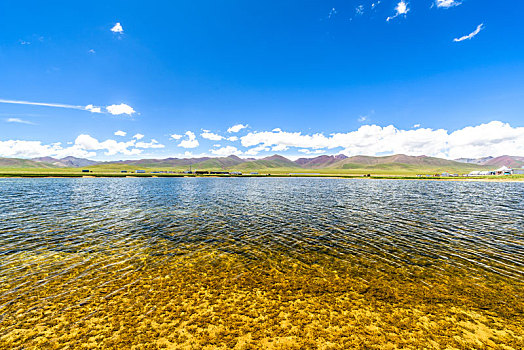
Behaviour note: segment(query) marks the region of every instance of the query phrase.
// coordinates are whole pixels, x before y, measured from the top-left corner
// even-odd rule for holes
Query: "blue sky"
[[[390,1],[189,1],[129,1],[51,2],[3,0],[0,4],[0,157],[23,157],[76,155],[97,159],[109,159],[232,154],[260,157],[276,153],[292,157],[342,153],[380,155],[398,153],[435,155],[448,158],[511,154],[524,156],[524,29],[521,18],[523,1],[448,0]]]

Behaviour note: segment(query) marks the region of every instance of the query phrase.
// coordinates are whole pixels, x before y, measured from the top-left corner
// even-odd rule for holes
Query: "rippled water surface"
[[[524,349],[524,183],[502,183],[282,178],[122,178],[116,179],[82,178],[78,179],[0,179],[0,348],[100,348],[249,349],[254,348],[299,349],[397,348]]]

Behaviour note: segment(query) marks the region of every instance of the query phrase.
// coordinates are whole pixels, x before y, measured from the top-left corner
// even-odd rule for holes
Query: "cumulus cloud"
[[[452,41],[456,42],[460,42],[465,40],[469,40],[476,36],[476,35],[480,33],[480,31],[484,29],[484,24],[482,23],[477,26],[477,27],[474,31],[467,35],[463,36],[459,38],[456,38]]]
[[[222,156],[236,155],[240,155],[243,153],[235,147],[231,146],[227,146],[225,147],[224,147],[216,149],[211,149],[210,151],[213,155]]]
[[[171,138],[175,140],[178,140],[182,138],[183,136],[184,135],[176,134],[171,134],[170,137]]]
[[[109,139],[101,141],[87,134],[80,134],[71,145],[65,147],[59,142],[48,144],[44,144],[40,141],[10,140],[0,141],[0,156],[5,157],[15,157],[28,158],[48,156],[57,157],[61,158],[67,156],[84,157],[95,157],[98,151],[103,151],[105,155],[109,156],[119,154],[130,156],[139,154],[143,151],[139,148],[160,148],[165,147],[153,139],[150,143],[136,143],[135,139],[124,142],[119,142],[115,140]]]
[[[213,133],[208,130],[202,130],[204,131],[201,135],[202,138],[215,141],[219,141],[223,139],[223,137],[217,134]]]
[[[255,156],[259,154],[261,152],[266,152],[271,150],[271,148],[264,145],[261,145],[251,148],[244,152],[245,155]]]
[[[247,128],[248,125],[238,124],[227,129],[227,132],[230,133],[236,133],[245,128]]]
[[[324,150],[316,150],[302,149],[297,150],[302,153],[309,154],[321,154],[327,152]]]
[[[138,133],[134,135],[133,138],[137,140],[141,140],[144,136],[143,134]]]
[[[126,132],[119,130],[115,132],[114,135],[116,136],[120,136],[124,137],[128,134]]]
[[[7,118],[5,121],[9,123],[15,123],[31,125],[35,125],[36,124],[30,121],[25,120],[18,118]]]
[[[161,144],[156,140],[154,139],[150,139],[152,140],[148,143],[144,142],[137,142],[135,145],[136,148],[152,148],[154,149],[163,148],[166,146],[162,144]]]
[[[442,129],[421,128],[410,130],[401,130],[391,125],[383,127],[376,125],[364,125],[355,131],[344,133],[334,133],[328,136],[320,133],[305,135],[300,132],[253,132],[241,137],[241,145],[249,148],[244,154],[255,155],[263,151],[268,151],[275,147],[295,147],[312,151],[337,148],[347,155],[375,155],[387,153],[395,154],[400,153],[411,155],[424,155],[448,158],[492,156],[497,156],[507,154],[519,155],[524,154],[524,127],[512,127],[508,124],[496,120],[489,123],[468,127],[452,132]]]
[[[434,4],[438,7],[436,8],[448,8],[461,5],[462,3],[461,1],[453,0],[436,0]]]
[[[92,157],[96,155],[96,153],[88,151],[77,146],[74,146],[63,148],[60,143],[55,143],[46,145],[39,141],[11,140],[6,140],[4,141],[0,140],[0,157],[26,158],[41,157],[47,156],[62,157],[68,156],[83,157]]]
[[[399,1],[401,2],[398,2],[396,8],[395,6],[395,11],[396,11],[395,15],[391,16],[386,19],[388,22],[393,19],[399,16],[403,15],[405,16],[410,10],[408,6],[408,3],[403,0]]]
[[[188,130],[185,134],[187,137],[187,139],[181,141],[178,145],[179,147],[186,148],[195,148],[199,146],[199,143],[197,139],[196,141],[196,136],[193,132],[189,131]]]
[[[422,125],[420,124],[415,124],[414,123],[413,128],[418,128]]]
[[[123,28],[122,26],[118,21],[111,29],[112,32],[120,34],[123,34]]]
[[[105,150],[104,154],[108,156],[119,154],[128,155],[136,155],[141,153],[142,151],[136,148],[135,147],[136,140],[133,140],[125,142],[119,142],[115,140],[110,139],[100,142],[95,138],[87,134],[80,134],[76,139],[73,147],[76,146],[83,150],[90,151]]]
[[[230,136],[232,137],[228,137],[227,140],[233,142],[238,141],[239,138],[236,136]]]
[[[131,115],[135,113],[135,110],[130,106],[126,104],[122,103],[118,105],[111,105],[106,107],[106,109],[110,114],[115,115],[119,115],[124,114]]]

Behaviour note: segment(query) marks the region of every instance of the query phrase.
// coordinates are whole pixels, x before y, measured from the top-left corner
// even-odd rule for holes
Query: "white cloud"
[[[87,51],[90,52],[88,53],[94,54],[97,52],[93,49],[91,49]]]
[[[102,113],[101,108],[99,107],[95,107],[94,105],[90,104],[86,106],[85,105],[85,110],[89,111],[93,113]]]
[[[137,140],[141,140],[144,136],[143,134],[138,133],[134,135],[133,138]]]
[[[418,128],[422,125],[420,124],[415,124],[414,123],[413,128]]]
[[[187,131],[185,134],[187,137],[187,139],[182,141],[178,144],[179,147],[186,148],[195,148],[199,146],[199,143],[197,139],[196,141],[196,135],[192,132],[191,131]]]
[[[210,151],[213,155],[222,156],[236,155],[240,155],[243,153],[236,148],[236,147],[231,146],[227,146],[225,147],[224,147],[216,149],[211,149]]]
[[[238,124],[227,129],[227,132],[230,133],[236,133],[245,128],[247,128],[248,125]]]
[[[256,156],[258,153],[262,152],[266,152],[271,150],[271,148],[264,145],[261,145],[254,147],[244,152],[245,156],[246,155]]]
[[[280,144],[275,146],[271,149],[272,152],[276,152],[285,151],[289,149],[289,147],[285,145]]]
[[[334,8],[332,8],[329,13],[328,16],[329,19],[336,15],[337,13],[336,9]]]
[[[283,131],[279,128],[275,128],[271,131],[274,132],[280,132]]]
[[[227,140],[233,142],[238,141],[239,138],[236,136],[230,136],[232,137],[228,137]]]
[[[159,143],[157,140],[153,139],[148,143],[144,142],[137,142],[135,145],[136,148],[152,148],[154,149],[163,148],[166,146],[164,145]]]
[[[214,133],[213,133],[208,130],[202,130],[204,131],[201,135],[202,138],[215,141],[219,141],[223,139],[223,137]]]
[[[123,32],[123,28],[122,26],[118,21],[111,29],[112,32],[122,34]]]
[[[122,103],[118,105],[111,105],[106,107],[106,110],[111,114],[115,115],[119,115],[124,114],[131,115],[135,113],[135,110],[130,106],[126,104]]]
[[[175,140],[178,140],[182,138],[183,136],[184,135],[176,134],[171,134],[170,137]]]
[[[456,38],[452,41],[456,42],[460,42],[462,41],[471,39],[481,32],[480,31],[484,29],[484,24],[482,23],[477,26],[477,27],[473,32],[467,35],[463,36],[459,38]]]
[[[34,125],[36,124],[30,121],[23,120],[19,118],[7,118],[5,121],[9,123],[16,123],[23,124]]]
[[[358,119],[359,122],[363,122],[367,120],[368,118],[368,116],[360,116]]]
[[[116,136],[120,136],[124,137],[128,134],[126,132],[119,130],[115,132],[114,135]]]
[[[375,9],[377,5],[378,6],[381,2],[382,1],[377,1],[376,3],[372,3],[371,6],[372,9]]]
[[[61,143],[55,143],[48,145],[43,144],[39,141],[10,140],[2,141],[0,139],[0,157],[30,158],[48,156],[61,157],[69,156],[84,157],[92,157],[96,155],[96,153],[87,151],[76,146],[72,146],[65,149],[61,147]]]
[[[462,3],[461,1],[453,0],[436,0],[435,3],[435,5],[439,8],[448,8],[461,5]]]
[[[360,15],[359,16],[364,14],[364,5],[360,5],[356,7],[355,10],[356,15]]]
[[[364,125],[355,131],[344,133],[336,133],[326,136],[320,133],[307,135],[297,132],[253,132],[241,137],[242,146],[250,148],[244,154],[255,155],[262,151],[267,151],[274,147],[294,147],[313,150],[340,148],[345,155],[375,155],[387,153],[395,154],[424,155],[446,158],[493,156],[498,156],[506,154],[519,155],[524,154],[524,127],[512,127],[508,124],[496,120],[489,123],[468,127],[452,132],[442,129],[421,128],[410,130],[404,130],[398,129],[391,125],[383,127],[375,125]]]
[[[324,150],[312,150],[314,151],[307,149],[299,149],[298,151],[302,153],[309,154],[321,154],[327,152]]]
[[[94,113],[102,113],[102,107],[94,106],[93,104],[89,104],[85,106],[75,105],[56,103],[34,102],[27,101],[21,100],[14,100],[0,99],[0,103],[14,104],[25,105],[40,106],[62,108],[81,110],[88,111]],[[131,115],[136,112],[132,107],[122,103],[118,105],[111,105],[106,107],[107,112],[114,115],[125,114]]]
[[[140,154],[142,151],[135,148],[135,144],[136,140],[133,140],[125,142],[120,142],[110,139],[100,142],[95,138],[89,135],[85,134],[80,134],[76,139],[73,147],[76,146],[84,150],[88,151],[105,150],[104,154],[109,156],[117,154],[132,155]]]
[[[390,20],[402,15],[404,15],[405,16],[410,10],[409,6],[408,8],[408,3],[403,0],[399,1],[396,6],[395,9],[396,12],[394,16],[387,17],[387,21],[389,22]]]

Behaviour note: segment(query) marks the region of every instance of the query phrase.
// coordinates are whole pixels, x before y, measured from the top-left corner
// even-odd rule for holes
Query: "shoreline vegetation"
[[[330,173],[289,173],[276,171],[272,173],[268,172],[262,172],[255,174],[206,174],[184,173],[158,173],[154,172],[138,173],[104,172],[106,171],[98,172],[92,171],[88,173],[77,169],[56,171],[51,171],[48,168],[43,171],[27,170],[13,170],[5,169],[0,172],[0,178],[184,178],[229,178],[233,177],[252,178],[270,177],[287,178],[291,177],[312,178],[362,179],[405,180],[423,180],[446,181],[479,181],[502,182],[524,182],[524,175],[501,175],[479,176],[433,176],[406,174],[362,174]]]

